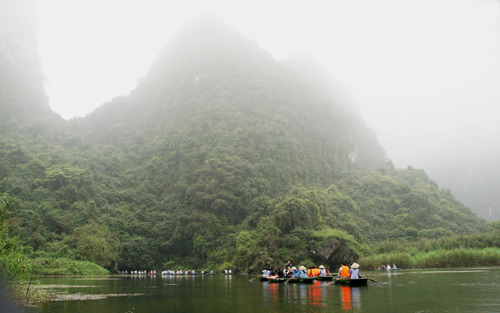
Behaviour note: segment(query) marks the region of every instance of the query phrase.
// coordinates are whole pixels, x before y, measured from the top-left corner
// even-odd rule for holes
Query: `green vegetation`
[[[458,267],[493,266],[500,266],[500,230],[495,230],[487,233],[464,236],[459,236],[447,237],[431,240],[420,240],[416,242],[409,242],[387,241],[381,242],[375,245],[373,250],[375,254],[366,256],[360,259],[358,263],[366,269],[376,269],[378,266],[388,264],[395,264],[400,268],[435,268]]]
[[[17,238],[9,236],[8,228],[11,222],[8,208],[9,209],[11,202],[8,196],[2,195],[0,198],[0,279],[6,282],[6,292],[11,295],[12,300],[17,304],[26,305],[43,302],[47,297],[42,290],[34,288],[33,276],[26,254],[26,249],[22,246]]]
[[[104,275],[108,275],[111,273],[104,268],[91,262],[87,261],[79,261],[63,258],[47,259],[39,258],[37,259],[30,260],[30,263],[33,269],[33,273],[36,275]]]
[[[245,271],[283,263],[287,259],[306,265],[320,262],[334,268],[341,260],[353,260],[368,254],[373,244],[385,240],[415,241],[423,239],[488,232],[487,224],[475,216],[448,191],[442,190],[421,169],[394,169],[374,135],[350,104],[337,100],[327,77],[322,76],[320,69],[302,67],[301,60],[276,61],[254,43],[217,21],[202,21],[182,31],[162,53],[148,75],[128,96],[115,98],[85,117],[66,121],[49,111],[43,111],[44,102],[33,100],[43,96],[37,88],[25,90],[18,76],[2,75],[1,84],[9,83],[9,92],[0,96],[1,105],[14,114],[2,116],[0,139],[0,189],[14,197],[13,214],[17,223],[9,230],[31,248],[29,254],[37,273],[67,274],[100,272],[84,261],[92,262],[111,271],[186,268]],[[25,98],[31,94],[29,105],[44,113],[32,115]],[[9,58],[0,53],[1,64],[10,64]]]

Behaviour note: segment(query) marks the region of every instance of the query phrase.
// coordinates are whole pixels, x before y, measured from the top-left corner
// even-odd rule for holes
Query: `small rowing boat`
[[[316,279],[316,277],[309,277],[305,278],[299,278],[285,279],[286,282],[288,279],[288,283],[292,283],[307,284],[313,284]]]
[[[314,278],[317,280],[320,281],[333,281],[334,277],[335,276],[318,276]]]
[[[350,279],[351,278],[344,279],[339,279],[335,280],[335,284],[337,285],[350,286],[355,287],[359,286],[363,286],[367,285],[368,278]]]
[[[284,283],[289,279],[287,278],[269,278],[268,281],[270,283]]]

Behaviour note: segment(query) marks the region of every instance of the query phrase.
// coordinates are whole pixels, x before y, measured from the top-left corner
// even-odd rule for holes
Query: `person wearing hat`
[[[355,263],[353,263],[349,272],[350,274],[351,279],[359,279],[359,264]]]
[[[295,275],[294,273],[294,278],[307,278],[307,270],[304,266],[300,266],[299,269],[299,270]]]
[[[319,274],[320,277],[325,277],[327,276],[327,272],[324,266],[322,265],[320,265],[319,268],[320,269]]]

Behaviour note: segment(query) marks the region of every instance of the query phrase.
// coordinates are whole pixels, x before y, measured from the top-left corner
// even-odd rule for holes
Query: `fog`
[[[469,167],[490,164],[500,155],[500,2],[496,0],[368,1],[314,1],[293,3],[288,1],[144,1],[91,0],[83,2],[56,0],[38,0],[39,23],[38,40],[43,70],[47,80],[46,89],[52,109],[66,119],[87,114],[102,103],[118,95],[126,95],[147,72],[157,56],[182,22],[208,8],[246,36],[254,40],[277,59],[285,58],[296,50],[308,50],[347,88],[368,125],[376,131],[379,140],[396,167],[412,166],[425,169],[445,187],[457,188],[457,179],[445,173],[456,171],[472,173]],[[500,201],[488,205],[500,210]],[[492,175],[487,169],[477,170]]]

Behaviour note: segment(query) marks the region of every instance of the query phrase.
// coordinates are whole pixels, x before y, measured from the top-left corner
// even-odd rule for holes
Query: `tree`
[[[85,260],[93,262],[109,269],[116,265],[121,245],[116,235],[111,231],[107,225],[91,221],[91,222],[81,227],[75,229],[73,236],[73,244],[77,251],[77,258],[81,260]]]

